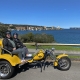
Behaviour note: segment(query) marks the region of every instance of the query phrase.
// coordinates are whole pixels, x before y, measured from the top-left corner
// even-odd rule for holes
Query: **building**
[[[8,30],[19,30],[17,31],[22,30],[60,30],[61,29],[58,25],[58,27],[51,26],[53,27],[40,26],[34,25],[27,25],[15,24],[0,24],[0,26],[7,26],[8,28]]]
[[[15,27],[17,31],[18,30],[26,30],[26,27]]]

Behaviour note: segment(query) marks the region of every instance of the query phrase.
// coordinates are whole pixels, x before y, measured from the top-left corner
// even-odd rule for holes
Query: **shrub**
[[[25,43],[26,42],[31,42],[44,43],[50,43],[54,42],[54,37],[51,35],[43,33],[42,34],[38,34],[28,33],[29,34],[25,34],[18,37],[22,40],[21,41]]]
[[[34,42],[45,43],[52,43],[54,41],[54,37],[51,35],[45,34],[41,33],[43,34],[35,34],[34,38]]]
[[[18,37],[20,38],[22,42],[33,42],[34,34],[30,33],[27,34],[25,34]]]

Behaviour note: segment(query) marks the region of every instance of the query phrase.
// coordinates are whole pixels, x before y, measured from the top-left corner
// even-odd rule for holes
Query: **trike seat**
[[[3,51],[2,48],[3,48],[3,44],[2,43],[3,39],[1,37],[0,42],[0,54],[4,52]]]
[[[1,38],[0,41],[0,54],[12,54],[11,55],[13,54],[9,51],[3,48],[3,38]],[[6,53],[5,52],[6,50]]]

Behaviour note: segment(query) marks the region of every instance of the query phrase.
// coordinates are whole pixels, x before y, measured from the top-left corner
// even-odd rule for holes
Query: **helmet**
[[[18,36],[18,33],[13,33],[13,37],[14,35]]]
[[[10,31],[6,31],[6,35],[9,34],[11,35],[11,32]]]

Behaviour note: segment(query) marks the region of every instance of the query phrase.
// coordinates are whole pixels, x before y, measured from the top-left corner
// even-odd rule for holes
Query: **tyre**
[[[63,58],[59,59],[58,64],[58,69],[65,71],[70,69],[71,65],[71,60],[67,57],[61,57]]]
[[[0,61],[0,79],[8,79],[13,75],[14,71],[14,67],[12,67],[10,63],[6,61]]]

